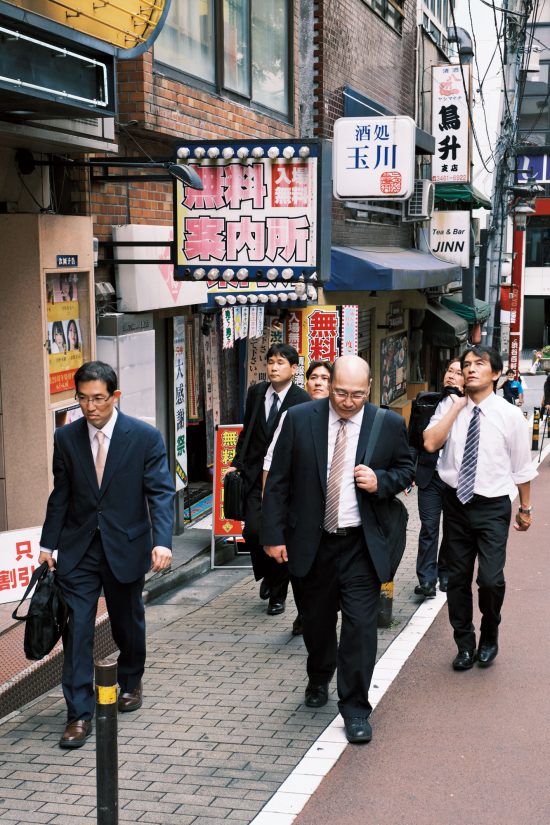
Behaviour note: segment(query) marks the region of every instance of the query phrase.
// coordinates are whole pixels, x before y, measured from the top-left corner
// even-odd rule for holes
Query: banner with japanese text
[[[432,132],[436,140],[436,153],[431,157],[432,171],[432,181],[440,183],[470,182],[470,121],[469,116],[470,82],[470,67],[461,63],[459,65],[432,66]]]
[[[0,603],[17,602],[21,600],[28,585],[32,574],[37,565],[37,561],[40,550],[39,546],[41,527],[34,527],[0,533]]]
[[[341,308],[341,344],[340,355],[358,355],[358,327],[359,309],[357,305],[343,305]]]
[[[187,436],[186,429],[187,425],[186,406],[186,349],[185,345],[186,325],[186,317],[176,315],[173,319],[173,348],[174,370],[174,415],[175,437],[175,479],[176,491],[183,490],[187,484],[187,447],[186,440]]]
[[[338,306],[316,306],[302,310],[302,353],[304,357],[304,374],[307,370],[310,362],[319,360],[333,362],[340,353],[340,314]]]
[[[223,506],[224,500],[224,491],[223,480],[229,468],[234,457],[237,441],[243,425],[218,425],[215,430],[215,450],[213,492],[213,536],[242,536],[242,522],[230,520],[225,518]]]

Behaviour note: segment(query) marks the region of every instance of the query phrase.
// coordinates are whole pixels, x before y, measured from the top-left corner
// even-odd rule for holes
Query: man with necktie
[[[449,616],[458,650],[452,665],[457,672],[471,669],[476,659],[480,667],[490,666],[498,654],[498,635],[505,589],[504,567],[508,534],[511,518],[511,499],[519,490],[519,506],[514,525],[515,530],[526,531],[531,523],[530,482],[537,474],[531,463],[529,428],[521,410],[495,394],[496,383],[502,373],[502,358],[496,350],[483,346],[472,346],[463,353],[461,360],[465,383],[464,398],[452,395],[442,401],[424,433],[424,447],[431,452],[441,449],[438,471],[440,477],[447,486],[444,492],[444,522],[447,541],[449,575],[447,597]],[[477,650],[473,614],[472,582],[476,557],[478,562],[478,602],[482,618]]]
[[[239,436],[232,465],[234,469],[238,469],[243,477],[246,503],[243,536],[245,540],[245,549],[249,552],[256,581],[261,580],[260,597],[268,600],[267,615],[277,615],[284,612],[289,582],[289,574],[285,565],[282,569],[272,560],[265,555],[259,541],[259,535],[262,501],[262,472],[264,459],[281,416],[289,408],[310,400],[308,393],[293,382],[299,362],[299,357],[295,348],[287,344],[272,344],[266,355],[268,381],[262,381],[250,387],[248,391],[242,431]]]
[[[305,690],[305,705],[316,710],[328,702],[328,685],[336,669],[339,704],[348,741],[360,744],[371,740],[369,689],[376,658],[378,614],[381,582],[391,580],[391,564],[386,533],[388,522],[388,501],[412,482],[414,469],[403,417],[386,410],[368,467],[363,462],[377,407],[368,403],[371,382],[369,364],[358,356],[343,356],[335,362],[329,397],[288,411],[276,446],[264,493],[261,537],[266,553],[279,564],[287,561],[291,575],[299,579],[304,641],[308,652],[307,663],[308,684]],[[342,616],[340,641],[337,637],[338,610]]]
[[[95,361],[83,364],[74,375],[76,397],[84,417],[55,431],[53,463],[54,487],[49,499],[40,542],[41,550],[38,561],[57,568],[57,579],[69,608],[69,620],[63,638],[64,657],[62,685],[67,707],[67,725],[59,743],[62,748],[80,748],[91,733],[95,701],[93,685],[93,640],[98,598],[103,588],[113,636],[118,648],[119,712],[136,711],[142,704],[142,679],[145,662],[145,620],[142,593],[145,573],[150,569],[157,571],[170,567],[173,524],[174,486],[167,462],[166,451],[160,432],[146,423],[118,412],[116,405],[119,395],[116,372],[106,363]],[[58,551],[57,562],[51,557],[54,550]]]

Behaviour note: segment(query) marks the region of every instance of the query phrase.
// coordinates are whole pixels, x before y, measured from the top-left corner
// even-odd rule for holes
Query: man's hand
[[[155,546],[152,551],[152,562],[151,571],[156,572],[166,569],[171,566],[172,554],[170,549],[160,546]]]
[[[231,466],[229,466],[226,470],[226,474],[228,473],[235,472],[237,469],[237,467]]]
[[[369,467],[361,464],[354,467],[354,474],[356,483],[359,488],[370,493],[376,493],[378,486],[378,482],[377,477],[373,470]]]
[[[513,526],[515,530],[520,531],[524,531],[528,530],[531,525],[531,515],[529,514],[518,512],[516,515],[516,522]]]
[[[457,408],[459,410],[463,408],[467,405],[468,401],[468,396],[464,395],[463,396],[459,396],[453,393],[446,397],[450,397],[453,404],[458,405]]]
[[[264,546],[264,552],[269,556],[279,563],[287,562],[288,560],[286,545],[279,545],[275,546]]]
[[[41,551],[38,558],[38,566],[45,562],[47,562],[50,570],[55,569],[55,561],[53,558],[52,554],[44,551]]]

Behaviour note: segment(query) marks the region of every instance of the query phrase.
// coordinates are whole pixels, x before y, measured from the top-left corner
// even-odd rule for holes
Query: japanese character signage
[[[337,306],[323,306],[310,308],[302,311],[302,337],[304,349],[304,371],[307,371],[310,362],[318,360],[334,362],[339,354],[340,320],[340,315]]]
[[[317,215],[318,167],[318,144],[313,141],[304,145],[290,142],[260,145],[256,142],[244,142],[236,147],[205,141],[198,145],[190,144],[183,150],[189,154],[188,165],[193,167],[203,182],[203,190],[195,190],[178,183],[176,214],[176,280],[212,279],[241,271],[240,281],[266,280],[267,269],[276,268],[280,282],[283,269],[292,270],[292,276],[310,275],[317,271],[318,219]]]
[[[213,536],[240,536],[242,532],[242,522],[225,519],[223,506],[224,502],[224,493],[223,480],[233,460],[238,439],[242,425],[218,425],[215,430],[215,467],[213,483],[214,490],[213,497]]]
[[[437,211],[433,213],[430,223],[430,249],[433,255],[442,260],[457,264],[465,269],[470,265],[470,220],[471,216],[469,211]]]
[[[357,305],[343,305],[341,308],[341,355],[354,355],[358,354],[358,327],[359,309]]]
[[[5,532],[0,532],[0,603],[15,602],[21,600],[28,585],[33,571],[37,565],[41,527],[36,527]]]
[[[187,463],[186,430],[187,426],[186,413],[186,349],[185,345],[186,319],[180,315],[173,318],[174,387],[174,413],[175,435],[175,482],[177,491],[184,489],[187,483]]]
[[[470,83],[469,65],[446,65],[432,68],[432,132],[436,141],[436,152],[432,159],[432,181],[441,183],[468,182],[470,178],[470,136],[468,103]]]
[[[377,117],[347,117],[336,120],[334,127],[333,162],[333,179],[334,197],[338,199],[365,199],[404,200],[413,195],[414,187],[416,126],[411,118],[403,116],[381,116]]]

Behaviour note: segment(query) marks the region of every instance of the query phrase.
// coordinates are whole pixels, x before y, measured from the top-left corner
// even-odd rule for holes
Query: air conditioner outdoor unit
[[[431,217],[434,207],[435,188],[433,182],[423,179],[417,179],[415,182],[413,195],[403,203],[403,221],[410,222],[427,220]]]

